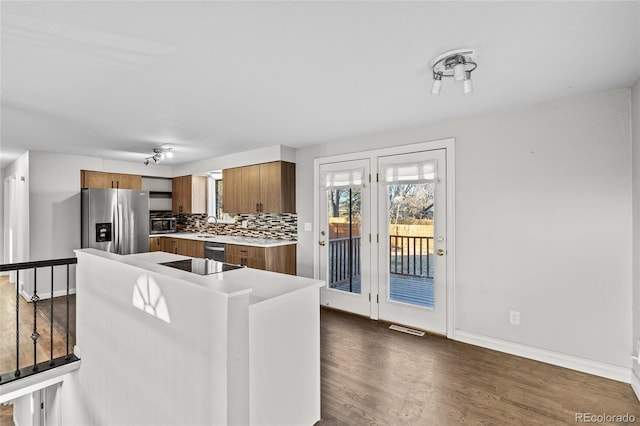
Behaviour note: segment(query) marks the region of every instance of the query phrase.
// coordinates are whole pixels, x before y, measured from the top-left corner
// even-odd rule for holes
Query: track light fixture
[[[473,92],[473,87],[471,79],[471,72],[477,68],[477,64],[474,61],[475,55],[475,51],[471,49],[458,49],[443,53],[433,61],[432,67],[433,79],[433,84],[431,93],[438,96],[441,90],[443,77],[453,77],[454,81],[463,81],[463,93],[466,94]]]
[[[153,150],[154,154],[151,156],[146,158],[143,165],[149,165],[151,160],[156,164],[162,160],[166,158],[172,158],[173,156],[172,147],[163,147],[165,148],[159,147],[161,148],[154,148]]]

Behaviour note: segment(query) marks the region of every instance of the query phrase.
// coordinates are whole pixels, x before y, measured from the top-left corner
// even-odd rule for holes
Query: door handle
[[[326,244],[327,243],[323,240],[321,240],[320,242],[319,240],[319,245],[321,246],[325,246]]]
[[[439,256],[443,256],[445,253],[446,252],[442,249],[438,249],[436,253]]]

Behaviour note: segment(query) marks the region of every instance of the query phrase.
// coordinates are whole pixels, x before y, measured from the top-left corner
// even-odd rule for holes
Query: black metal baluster
[[[53,358],[53,330],[54,308],[54,268],[55,267],[51,266],[51,285],[50,290],[51,288],[50,297],[50,317],[51,315],[50,322],[50,358],[49,365],[52,366],[54,365]]]
[[[37,362],[37,339],[39,338],[39,334],[37,331],[37,303],[40,299],[37,293],[37,270],[34,266],[34,291],[31,300],[33,303],[33,331],[31,337],[33,341],[34,355],[33,371],[38,371]]]
[[[396,235],[394,238],[394,272],[398,273],[397,272],[398,268],[397,262],[398,264],[398,239]]]
[[[414,236],[413,241],[413,275],[416,275],[416,239]]]
[[[69,360],[69,301],[70,297],[69,292],[69,263],[66,266],[66,351],[65,360]]]
[[[19,316],[19,287],[20,289],[19,280],[19,269],[16,272],[16,369],[15,374],[14,372],[15,377],[19,377],[21,373],[20,374],[19,361],[19,345],[20,341],[19,336],[19,323],[20,325]]]
[[[429,277],[431,276],[430,271],[430,240],[431,239],[427,238],[427,276]]]
[[[422,257],[423,247],[424,244],[423,243],[425,239],[424,237],[420,237],[420,245],[419,243],[420,249],[419,255],[420,263],[420,276],[422,276],[423,272],[423,261]]]

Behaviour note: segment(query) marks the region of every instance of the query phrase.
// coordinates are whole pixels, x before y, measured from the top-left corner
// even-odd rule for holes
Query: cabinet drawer
[[[227,244],[226,249],[226,261],[229,263],[237,264],[251,268],[266,270],[266,263],[265,248],[261,247],[247,246],[243,245]]]

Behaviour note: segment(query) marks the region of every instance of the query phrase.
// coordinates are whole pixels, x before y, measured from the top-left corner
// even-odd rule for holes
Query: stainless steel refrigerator
[[[139,190],[90,188],[81,190],[81,207],[82,223],[81,240],[82,248],[94,248],[123,255],[143,252],[147,252],[149,245],[149,198],[148,191]]]

